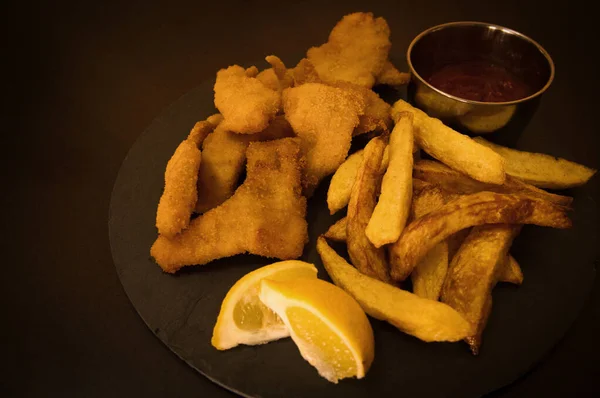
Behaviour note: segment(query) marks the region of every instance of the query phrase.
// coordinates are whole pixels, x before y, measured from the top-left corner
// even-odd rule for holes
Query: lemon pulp
[[[357,372],[356,360],[346,344],[339,335],[334,332],[330,327],[317,316],[308,310],[300,307],[289,307],[286,312],[290,326],[298,338],[306,343],[307,354],[314,359],[319,358],[319,362],[323,365],[327,364],[330,369],[322,369],[327,373],[331,373],[336,375],[338,379],[355,376]]]

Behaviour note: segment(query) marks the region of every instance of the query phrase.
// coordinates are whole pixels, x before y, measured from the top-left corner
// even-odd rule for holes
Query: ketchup
[[[451,95],[464,99],[485,102],[506,102],[521,99],[531,94],[531,89],[521,80],[502,67],[488,62],[477,61],[448,65],[433,73],[427,80],[433,86]]]

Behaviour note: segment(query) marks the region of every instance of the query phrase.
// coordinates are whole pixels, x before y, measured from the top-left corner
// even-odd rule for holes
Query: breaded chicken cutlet
[[[363,114],[366,105],[364,97],[353,91],[317,83],[307,83],[300,86],[284,90],[282,95],[285,117],[290,123],[297,136],[301,139],[301,144],[306,156],[307,164],[305,172],[304,186],[306,195],[310,196],[318,184],[320,180],[334,172],[346,158],[350,147],[354,128],[359,125],[359,116]]]
[[[308,240],[306,215],[306,199],[302,196],[301,179],[303,164],[301,147],[298,138],[287,138],[268,142],[250,142],[247,152],[247,178],[231,198],[219,206],[191,221],[189,227],[180,234],[171,239],[160,235],[151,248],[151,254],[165,272],[173,273],[184,266],[205,264],[213,260],[243,253],[249,253],[272,258],[287,259],[298,258],[302,253],[304,246]]]
[[[266,86],[255,77],[258,73],[257,67],[253,67],[246,70],[240,66],[234,65],[218,71],[214,88],[214,103],[224,118],[222,124],[224,128],[237,133],[249,134],[259,132],[265,129],[271,120],[279,111],[281,102],[280,93]]]
[[[314,66],[321,80],[327,83],[334,83],[338,81],[344,81],[370,88],[375,84],[376,78],[382,71],[386,63],[391,45],[389,38],[390,34],[390,29],[384,18],[374,18],[373,14],[359,12],[344,16],[336,25],[330,33],[328,42],[318,47],[313,47],[307,51],[307,58]]]
[[[199,168],[197,184],[198,197],[195,212],[201,214],[219,205],[232,196],[237,186],[246,161],[246,151],[251,141],[266,141],[289,137],[293,137],[294,133],[290,125],[283,116],[276,116],[265,130],[252,134],[238,134],[230,131],[220,126],[206,138],[202,147],[202,161]]]
[[[201,152],[199,147],[207,136],[212,132],[216,125],[221,121],[214,115],[207,120],[196,123],[189,135],[177,148],[167,164],[165,175],[165,186],[159,202],[156,217],[156,226],[160,234],[169,237],[173,237],[187,227],[198,198],[197,191],[197,185],[198,173],[201,162]]]

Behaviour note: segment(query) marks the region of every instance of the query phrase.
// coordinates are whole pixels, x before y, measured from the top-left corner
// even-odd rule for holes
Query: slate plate
[[[255,256],[242,255],[183,270],[176,275],[164,274],[149,256],[149,249],[156,237],[155,210],[162,190],[165,165],[176,147],[197,120],[203,119],[214,111],[212,100],[212,80],[183,96],[162,113],[139,138],[125,159],[114,186],[109,215],[109,232],[113,258],[119,277],[130,300],[151,331],[176,354],[201,373],[217,383],[241,395],[253,397],[359,397],[403,394],[410,397],[438,397],[447,396],[476,397],[506,385],[526,373],[565,333],[578,314],[593,284],[595,255],[597,207],[585,187],[568,193],[575,197],[574,228],[564,231],[526,225],[510,251],[523,267],[525,281],[521,288],[500,283],[493,293],[494,307],[484,335],[482,351],[478,357],[472,356],[464,343],[446,343],[428,344],[402,333],[386,323],[372,320],[376,343],[375,362],[364,380],[346,380],[334,385],[319,377],[316,371],[301,358],[293,342],[288,339],[257,347],[240,347],[221,353],[210,345],[212,330],[223,298],[234,282],[248,272],[273,261]],[[301,259],[316,264],[320,278],[328,279],[315,248],[316,237],[342,215],[329,216],[325,200],[328,183],[326,179],[308,203],[309,242]]]

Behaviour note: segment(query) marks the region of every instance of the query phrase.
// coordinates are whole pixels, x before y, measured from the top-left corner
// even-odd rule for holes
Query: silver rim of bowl
[[[422,83],[439,94],[463,103],[486,106],[511,105],[518,104],[532,99],[539,96],[546,91],[554,80],[555,72],[554,62],[548,52],[537,42],[526,35],[512,29],[498,25],[484,22],[470,21],[459,21],[446,23],[434,26],[422,32],[415,37],[410,44],[407,51],[407,61],[411,74],[417,78]],[[542,54],[548,62],[550,69],[550,75],[546,83],[542,88],[531,95],[517,100],[505,102],[484,102],[465,99],[451,95],[431,85],[417,73],[412,63],[411,56],[412,49],[419,40],[432,32],[452,26],[479,26],[501,30],[506,33],[517,36],[533,44]]]

